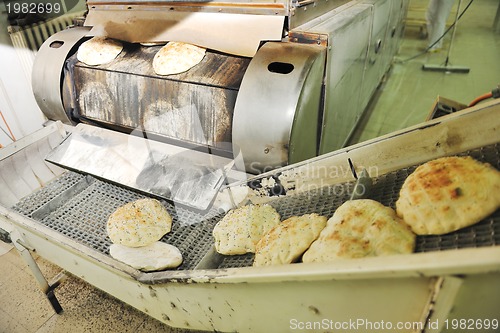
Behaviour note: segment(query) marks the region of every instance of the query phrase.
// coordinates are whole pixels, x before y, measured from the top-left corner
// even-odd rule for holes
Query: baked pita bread
[[[144,271],[152,271],[163,270],[169,268],[177,268],[183,261],[182,255],[178,248],[172,245],[161,242],[156,242],[150,245],[141,247],[133,248],[118,244],[112,244],[110,247],[110,255],[117,260],[122,262],[134,268]]]
[[[77,58],[79,61],[91,66],[101,65],[112,61],[120,54],[123,49],[123,45],[119,41],[108,39],[105,37],[94,37],[80,45],[77,54]]]
[[[396,203],[396,209],[398,214],[412,229],[417,235],[445,234],[469,226],[478,222],[496,211],[500,206],[500,172],[488,164],[479,162],[470,157],[444,157],[426,163],[418,167],[405,181],[400,191],[400,196]]]
[[[267,233],[263,236],[256,246],[256,251],[253,266],[265,266],[287,264],[294,262],[308,249],[312,242],[316,240],[322,229],[326,226],[327,218],[316,214],[309,214],[300,216],[293,216],[275,226]]]
[[[110,216],[107,222],[107,233],[112,242],[130,247],[140,247],[150,245],[154,243],[171,230],[172,219],[166,209],[158,200],[147,198],[128,203],[115,210]]]
[[[321,232],[318,238],[303,255],[303,262],[328,262],[343,259],[409,253],[414,251],[416,237],[409,228],[396,214],[394,210],[370,199],[350,200],[339,207],[328,221],[326,226]]]
[[[187,71],[201,62],[205,55],[206,49],[190,44],[178,42],[170,42],[161,48],[155,55],[153,61],[153,68],[156,74],[161,75],[165,75],[178,74]]]
[[[222,220],[217,223],[213,230],[213,236],[215,240],[215,248],[218,253],[228,255],[232,255],[250,253],[254,253],[257,242],[261,239],[263,235],[280,222],[280,216],[272,206],[265,204],[263,205],[248,205],[230,211],[224,216]]]

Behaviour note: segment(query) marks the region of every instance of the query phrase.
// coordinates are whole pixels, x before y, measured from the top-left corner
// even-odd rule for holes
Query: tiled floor
[[[125,333],[160,332],[171,333],[192,332],[183,330],[173,329],[144,314],[83,282],[71,276],[67,276],[56,289],[55,293],[63,308],[63,312],[59,315],[55,313],[46,297],[40,290],[32,275],[30,270],[18,254],[15,248],[0,241],[0,333],[79,333],[90,332]],[[37,262],[45,276],[49,281],[61,272],[60,268],[49,263],[41,258],[37,258]]]
[[[460,22],[450,60],[450,64],[470,67],[470,74],[442,73],[423,72],[421,68],[423,64],[443,64],[446,57],[446,51],[432,54],[426,54],[409,62],[395,63],[352,139],[352,143],[362,141],[422,122],[427,115],[435,99],[439,95],[467,104],[475,97],[491,90],[500,83],[500,34],[493,33],[492,28],[494,17],[499,4],[497,0],[476,0]],[[147,316],[125,304],[77,279],[70,276],[56,289],[56,294],[64,309],[63,313],[59,315],[55,314],[44,295],[39,289],[28,268],[15,250],[0,242],[0,333],[33,333],[124,332],[187,332],[182,330],[172,329]],[[425,46],[425,41],[419,38],[419,27],[408,27],[398,59],[404,60],[420,52]],[[37,261],[48,279],[57,275],[61,270],[38,257]],[[427,0],[412,0],[411,5],[419,7],[425,7]],[[449,37],[444,44],[445,50],[449,43]],[[462,1],[465,5],[469,1]]]

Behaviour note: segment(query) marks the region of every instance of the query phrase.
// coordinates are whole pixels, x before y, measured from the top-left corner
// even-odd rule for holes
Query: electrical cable
[[[450,25],[440,37],[432,44],[427,47],[424,51],[406,59],[401,60],[396,62],[402,64],[409,61],[419,57],[423,55],[427,54],[428,51],[446,36],[449,31],[455,26],[456,22],[454,22],[454,23]],[[458,17],[458,20],[462,19],[461,18],[469,8],[473,2],[475,0],[470,0],[470,1]]]
[[[3,127],[0,127],[0,128],[5,135],[12,141],[15,142],[16,140],[15,136],[14,136],[10,130],[9,126],[7,125],[9,124],[6,124],[10,133],[10,134],[5,131]]]
[[[500,86],[494,89],[490,92],[483,94],[475,98],[473,101],[469,103],[468,107],[470,107],[474,106],[480,102],[487,99],[492,98],[500,98]]]
[[[14,142],[16,141],[16,139],[5,118],[3,114],[0,109],[0,115],[7,128],[8,132],[9,130],[10,135],[6,133],[4,129],[0,127],[5,134]]]
[[[480,102],[486,99],[488,99],[492,97],[492,93],[490,92],[488,93],[486,93],[475,98],[468,106],[470,107],[474,106]]]
[[[10,140],[14,142],[15,141],[17,141],[12,137],[10,136],[12,135],[8,135],[10,134],[6,132],[3,127],[0,127],[0,129]]]

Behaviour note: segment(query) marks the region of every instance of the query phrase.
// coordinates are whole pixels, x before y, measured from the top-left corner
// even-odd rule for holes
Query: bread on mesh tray
[[[165,207],[156,199],[145,198],[125,204],[114,211],[107,220],[107,233],[112,242],[130,247],[138,247],[150,245],[154,243],[171,230],[172,219]]]
[[[256,251],[253,266],[265,266],[287,264],[294,262],[308,249],[310,245],[319,235],[322,229],[326,226],[327,218],[316,214],[308,214],[300,216],[293,216],[275,226],[261,238],[256,247]]]
[[[445,234],[475,224],[494,212],[500,207],[500,172],[487,163],[482,163],[470,157],[458,157],[454,156],[436,159],[421,165],[406,179],[400,191],[400,196],[396,203],[397,213],[412,229],[417,235]]]
[[[303,255],[303,262],[328,262],[346,258],[356,258],[406,253],[410,253],[414,251],[416,237],[406,224],[397,216],[394,210],[370,199],[361,199],[348,201],[341,205],[327,222],[327,226],[322,230],[318,238]]]
[[[280,222],[280,216],[272,206],[266,204],[262,205],[246,205],[230,211],[224,216],[222,220],[217,223],[213,230],[213,236],[215,240],[215,248],[218,253],[228,255],[232,255],[250,253],[254,253],[256,245],[263,235]]]
[[[158,241],[146,246],[133,248],[119,244],[112,244],[110,247],[110,255],[114,258],[134,268],[144,271],[152,271],[163,270],[169,268],[177,268],[183,261],[182,255],[179,249],[172,245]]]

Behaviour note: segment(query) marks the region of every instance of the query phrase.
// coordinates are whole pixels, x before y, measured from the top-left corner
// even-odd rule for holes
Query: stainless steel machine
[[[49,119],[78,126],[67,141],[47,158],[50,162],[172,200],[199,209],[208,209],[224,180],[230,182],[329,152],[345,145],[381,79],[388,69],[401,37],[407,2],[387,0],[363,1],[272,2],[181,2],[173,1],[145,2],[88,1],[89,11],[83,25],[62,31],[51,36],[38,51],[33,70],[33,91],[40,108]],[[202,62],[187,72],[167,76],[157,75],[152,67],[153,58],[161,46],[144,46],[144,43],[172,41],[193,43],[209,49]],[[93,36],[107,36],[121,41],[125,48],[113,62],[99,66],[90,66],[78,61],[76,55],[79,45]],[[118,132],[143,137],[145,141],[130,139]],[[124,161],[135,161],[130,168],[124,168]],[[116,140],[125,143],[117,150]],[[156,141],[166,144],[155,148]],[[182,171],[172,170],[182,164]]]
[[[253,174],[300,161],[344,146],[389,65],[401,38],[407,1],[378,0],[374,1],[323,0],[319,1],[284,1],[209,2],[158,1],[154,2],[128,1],[88,1],[89,10],[84,26],[55,34],[39,50],[34,67],[33,80],[34,93],[41,108],[48,118],[70,124],[81,122],[127,132],[138,130],[151,138],[187,147],[201,149],[220,156],[241,156],[245,164],[238,168]],[[152,68],[152,58],[161,46],[145,47],[140,42],[164,42],[171,40],[182,41],[209,48],[203,62],[186,73],[168,76],[156,75]],[[125,42],[124,51],[110,65],[88,66],[76,60],[75,51],[82,42],[94,35],[105,35]]]
[[[228,209],[251,203],[270,203],[284,217],[314,212],[330,217],[338,206],[351,197],[356,174],[365,169],[374,183],[369,197],[393,207],[405,177],[420,163],[445,155],[466,154],[499,167],[499,102],[490,102],[347,148],[342,148],[396,52],[406,6],[405,1],[323,1],[243,2],[134,2],[110,1],[90,2],[86,26],[68,29],[51,37],[41,48],[34,65],[33,86],[38,103],[51,122],[45,128],[0,151],[0,226],[27,262],[57,311],[61,310],[53,292],[30,255],[33,251],[69,272],[170,326],[228,332],[285,332],[306,330],[368,332],[391,330],[399,332],[450,332],[464,318],[498,323],[500,262],[499,212],[472,227],[446,235],[419,237],[415,254],[341,261],[337,263],[295,264],[271,267],[252,267],[253,255],[225,256],[215,253],[211,231]],[[120,205],[147,196],[159,197],[173,218],[173,230],[161,240],[180,248],[184,261],[177,269],[144,273],[115,260],[109,255],[110,242],[105,227],[108,216]],[[202,63],[186,73],[165,77],[154,74],[150,62],[158,47],[145,47],[137,43],[179,39],[209,48]],[[93,67],[78,62],[74,55],[77,47],[90,36],[105,35],[124,41],[124,51],[110,64]]]

